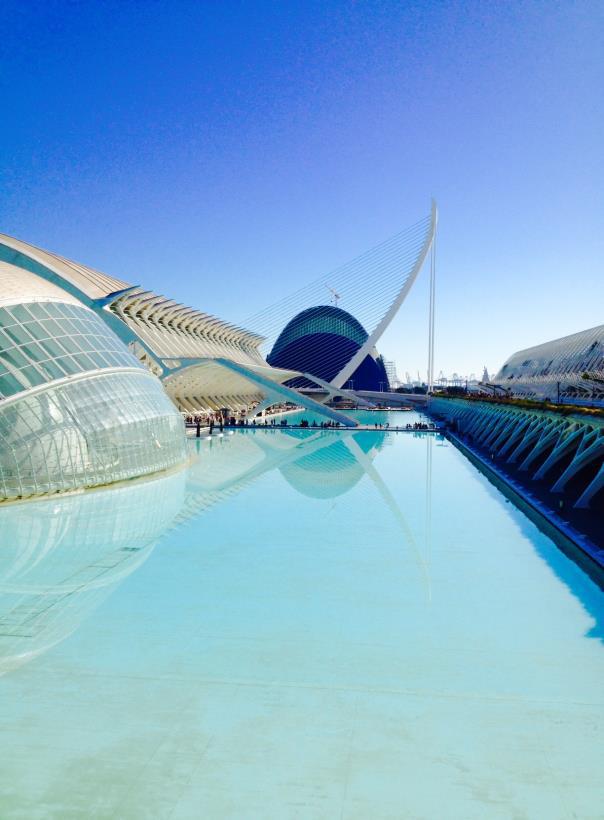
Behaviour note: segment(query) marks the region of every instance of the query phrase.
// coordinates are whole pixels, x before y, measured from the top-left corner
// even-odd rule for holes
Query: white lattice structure
[[[556,399],[559,394],[562,398],[577,399],[604,400],[604,324],[590,329],[519,351],[511,356],[493,379],[493,383],[514,395],[536,398]]]
[[[284,382],[298,375],[296,371],[270,367],[258,349],[264,338],[254,333],[159,295],[0,233],[0,262],[8,263],[22,274],[55,286],[101,318],[149,371],[160,378],[167,394],[180,411],[191,413],[212,412],[226,408],[237,413],[270,398],[273,403],[287,401],[305,406],[347,426],[357,426],[355,422],[284,386]]]
[[[265,393],[257,384],[218,364],[218,360],[228,359],[266,377],[278,385],[295,375],[294,371],[272,368],[263,360],[258,348],[263,340],[261,336],[159,295],[134,287],[108,303],[105,309],[110,311],[132,332],[134,340],[129,343],[139,359],[161,378],[169,395],[181,410],[192,412],[218,410],[225,407],[235,410],[243,410],[264,398]]]
[[[178,466],[185,461],[182,420],[159,383],[92,309],[54,283],[22,267],[0,260],[0,500],[15,499],[112,483]]]

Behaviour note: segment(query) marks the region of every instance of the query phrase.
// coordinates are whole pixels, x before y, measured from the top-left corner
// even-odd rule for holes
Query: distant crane
[[[332,296],[332,304],[333,304],[337,307],[338,305],[338,301],[341,299],[341,295],[334,289],[328,285],[326,283],[325,287],[331,292]]]

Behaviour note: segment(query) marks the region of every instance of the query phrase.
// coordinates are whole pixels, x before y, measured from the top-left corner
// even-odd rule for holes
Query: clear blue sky
[[[4,2],[0,5],[2,124],[0,131],[0,230],[236,322],[306,282],[353,257],[427,213],[432,195],[440,206],[436,370],[465,373],[497,368],[512,350],[604,322],[604,177],[604,5],[600,2],[253,2]],[[395,359],[400,373],[426,371],[426,270],[380,346],[386,357]]]

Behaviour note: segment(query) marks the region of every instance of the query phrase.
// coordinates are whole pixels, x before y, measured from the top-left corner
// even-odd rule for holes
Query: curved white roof
[[[41,264],[91,300],[103,300],[115,294],[115,300],[108,300],[112,311],[153,349],[159,356],[186,355],[195,355],[195,351],[181,349],[176,335],[187,336],[189,342],[196,343],[200,335],[243,350],[259,362],[263,361],[257,349],[262,340],[261,336],[176,302],[158,294],[135,287],[124,281],[79,264],[4,234],[0,234],[0,244]],[[208,356],[208,350],[204,349],[196,355]],[[229,354],[224,348],[217,355]],[[153,340],[146,337],[150,334],[154,336]]]
[[[5,262],[0,261],[0,307],[23,303],[56,301],[84,307],[77,299],[57,286],[28,271]]]
[[[507,389],[518,395],[549,396],[556,396],[559,388],[562,395],[573,388],[585,393],[591,392],[593,397],[604,395],[604,324],[589,329],[518,351],[509,357],[493,379],[494,384]]]
[[[130,286],[128,283],[44,250],[4,234],[0,234],[0,242],[15,251],[21,253],[47,267],[92,299],[100,299]]]

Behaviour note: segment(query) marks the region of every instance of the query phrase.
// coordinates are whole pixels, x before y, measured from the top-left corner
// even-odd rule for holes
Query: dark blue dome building
[[[276,341],[267,359],[271,366],[307,372],[329,382],[338,374],[367,340],[368,334],[360,323],[349,313],[335,306],[322,306],[310,307],[296,315],[285,327]],[[365,357],[344,387],[351,387],[356,390],[389,390],[389,384],[382,358],[375,351]],[[315,386],[305,379],[299,378],[288,382],[289,386],[302,387]]]

